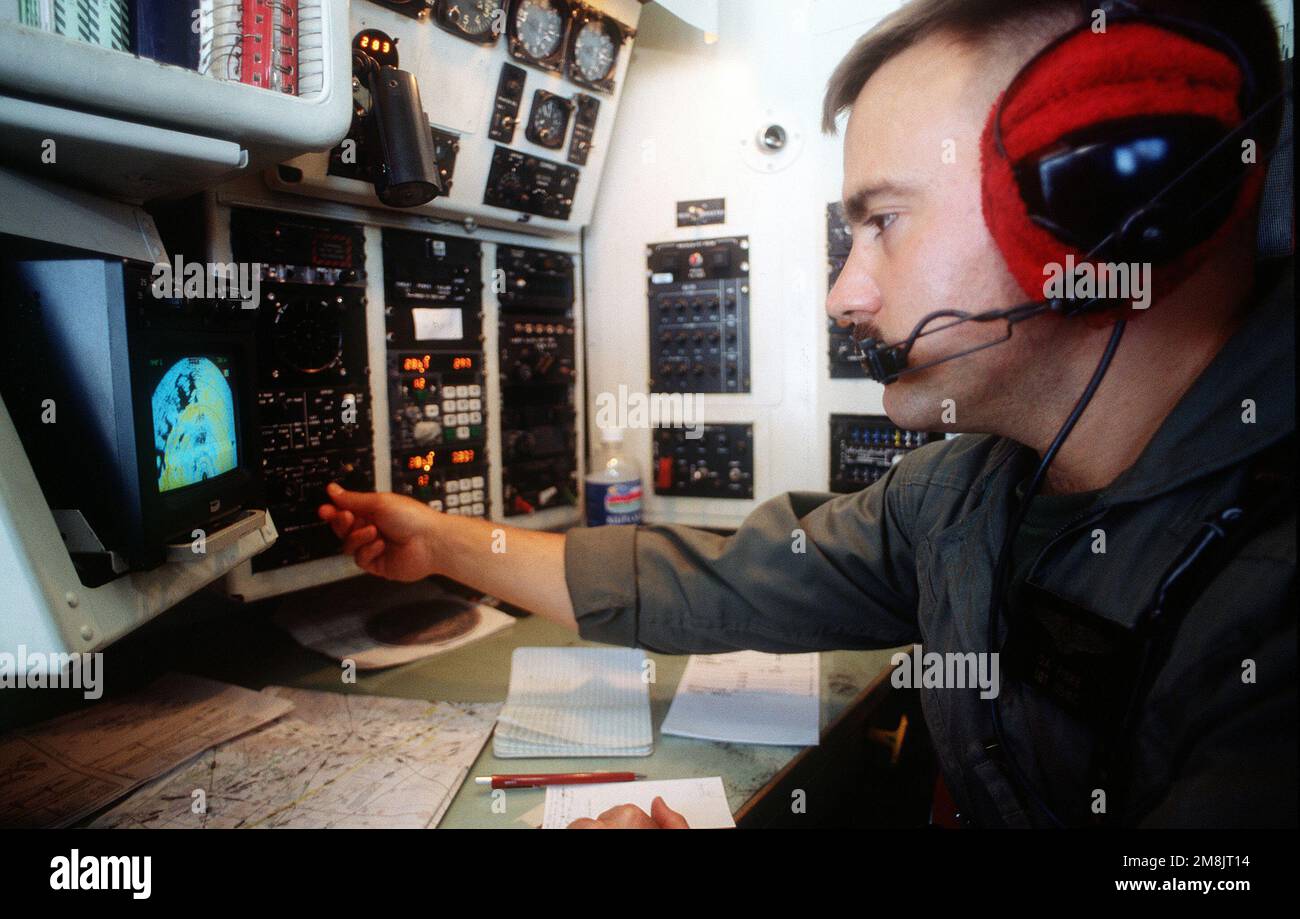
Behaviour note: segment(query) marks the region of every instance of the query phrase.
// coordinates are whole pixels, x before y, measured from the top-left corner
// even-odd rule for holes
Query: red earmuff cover
[[[1051,146],[1066,134],[1103,122],[1139,116],[1194,115],[1214,118],[1230,129],[1243,120],[1238,100],[1243,77],[1236,62],[1225,53],[1173,31],[1146,23],[1114,23],[1102,34],[1083,29],[1031,64],[992,108],[981,140],[982,203],[985,222],[1018,284],[1032,300],[1042,299],[1048,264],[1063,264],[1070,254],[1079,263],[1084,254],[1031,222],[1012,168],[1021,159]],[[1266,170],[1251,169],[1228,220],[1212,237],[1170,262],[1155,266],[1153,285],[1157,299],[1187,278],[1257,202]],[[1001,110],[1004,157],[996,144],[995,122]]]

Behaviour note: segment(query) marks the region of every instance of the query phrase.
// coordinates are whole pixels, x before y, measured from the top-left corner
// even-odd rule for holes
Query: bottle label
[[[640,481],[634,481],[608,484],[587,482],[586,487],[587,521],[589,526],[596,526],[618,524],[639,524],[641,520],[642,487]]]

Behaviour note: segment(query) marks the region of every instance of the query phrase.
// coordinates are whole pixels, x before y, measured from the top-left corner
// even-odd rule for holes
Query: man
[[[586,638],[676,654],[753,649],[780,652],[923,645],[925,652],[974,655],[1000,651],[1008,660],[993,702],[970,686],[926,686],[921,697],[946,784],[966,820],[981,825],[1253,825],[1296,822],[1295,509],[1291,498],[1202,577],[1157,643],[1143,624],[1174,561],[1205,532],[1203,521],[1237,502],[1266,456],[1294,435],[1294,323],[1291,271],[1255,270],[1257,211],[1249,200],[1247,218],[1231,222],[1183,276],[1161,283],[1140,318],[1119,310],[1082,319],[1051,314],[1018,324],[1008,341],[904,376],[885,386],[885,410],[901,428],[967,432],[913,452],[874,486],[850,496],[789,493],[764,502],[730,538],[676,526],[609,527],[551,534],[508,529],[506,553],[492,552],[494,523],[437,514],[412,499],[337,491],[320,511],[364,570],[403,581],[442,573],[577,630]],[[988,112],[1019,70],[1055,38],[1089,21],[1072,0],[914,0],[861,39],[830,80],[824,112],[829,131],[845,109],[844,202],[854,235],[852,251],[828,300],[828,313],[862,338],[900,342],[933,310],[1009,308],[1027,298],[985,222],[980,150]],[[1229,33],[1274,95],[1279,83],[1275,35],[1261,0],[1225,5],[1205,0],[1151,0],[1141,6],[1206,22]],[[1130,320],[1109,367],[1014,533],[1006,604],[990,645],[990,613],[997,561],[1032,472],[1081,398],[1120,319]],[[1006,324],[967,322],[918,339],[906,362],[914,368],[1005,336]],[[604,815],[595,825],[664,826],[678,821],[659,801],[652,816],[630,807]],[[1250,135],[1267,152],[1271,129],[1263,118]]]

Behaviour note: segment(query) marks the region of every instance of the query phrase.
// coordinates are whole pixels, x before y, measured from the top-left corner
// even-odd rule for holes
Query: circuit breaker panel
[[[650,391],[670,393],[751,393],[749,317],[749,242],[745,236],[652,244],[647,251],[648,297],[649,303]]]
[[[754,495],[753,425],[747,424],[707,424],[699,427],[659,428],[654,431],[653,444],[654,492],[660,496],[738,499],[751,499]]]
[[[944,434],[910,431],[899,428],[885,416],[869,415],[832,415],[830,422],[830,490],[839,493],[847,493],[862,490],[878,480],[907,453],[925,444],[944,439]]]

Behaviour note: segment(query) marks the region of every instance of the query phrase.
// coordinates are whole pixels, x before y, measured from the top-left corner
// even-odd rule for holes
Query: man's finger
[[[365,526],[352,531],[343,542],[342,551],[347,554],[355,555],[360,549],[376,540],[379,535],[377,528],[373,526]]]
[[[378,510],[382,495],[377,492],[359,492],[349,491],[343,488],[336,483],[330,483],[326,489],[328,496],[339,509],[352,511],[359,514],[372,514]]]
[[[655,828],[655,824],[648,814],[635,805],[629,803],[611,808],[599,815],[598,820],[605,825],[617,828]]]
[[[362,548],[356,553],[355,559],[358,565],[364,569],[369,569],[376,561],[385,549],[385,545],[382,539],[377,539]]]
[[[605,829],[609,827],[596,820],[589,818],[581,818],[568,825],[567,829]]]
[[[669,808],[662,797],[656,796],[652,803],[651,817],[660,828],[667,829],[690,829],[689,825],[683,815]]]
[[[352,528],[355,519],[351,512],[339,510],[330,505],[331,516],[325,518],[336,537],[342,540]]]

